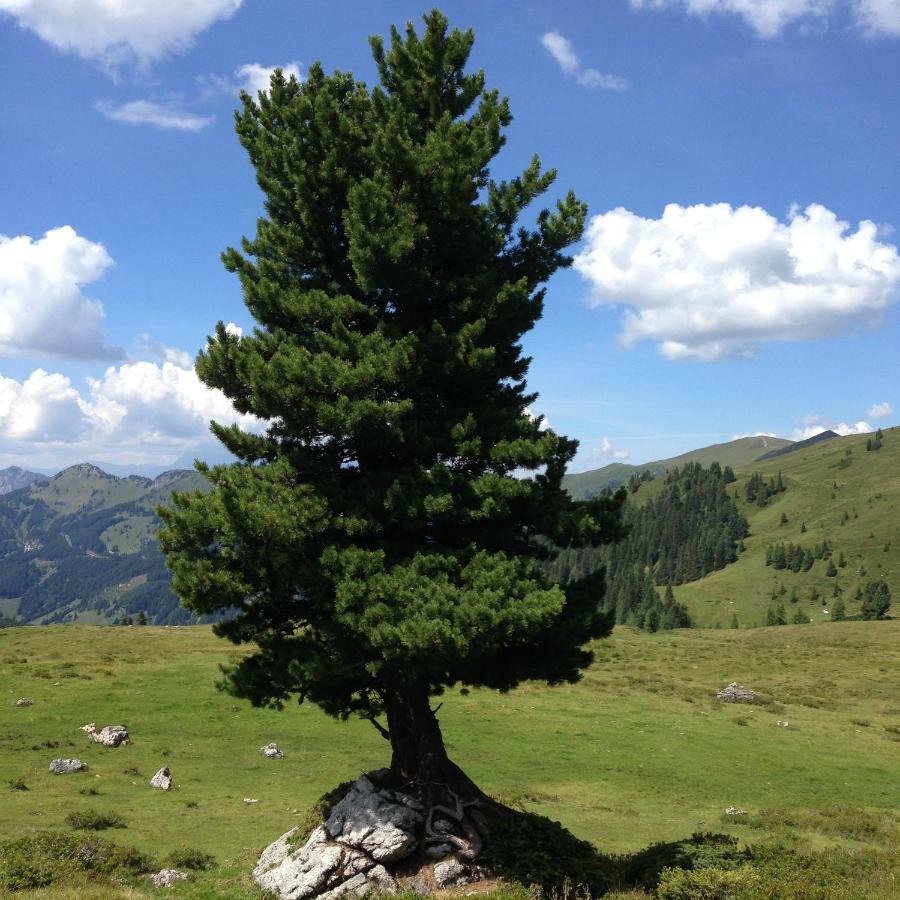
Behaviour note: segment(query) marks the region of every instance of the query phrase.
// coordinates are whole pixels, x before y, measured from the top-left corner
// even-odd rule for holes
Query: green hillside
[[[598,469],[565,476],[563,483],[570,494],[577,499],[597,495],[606,487],[614,488],[627,482],[632,475],[648,471],[654,475],[662,474],[667,470],[692,462],[707,466],[714,462],[735,468],[748,465],[765,453],[777,449],[789,446],[792,442],[786,439],[763,436],[753,436],[713,445],[688,452],[668,459],[653,461],[640,465],[614,463]]]
[[[696,582],[675,588],[676,599],[687,606],[696,624],[728,626],[735,615],[741,626],[763,625],[768,607],[774,602],[783,602],[789,622],[799,608],[815,622],[829,619],[837,587],[851,616],[860,609],[856,593],[872,580],[885,580],[894,598],[893,614],[900,612],[900,428],[885,430],[881,448],[867,453],[865,444],[873,438],[865,435],[837,438],[736,470],[738,480],[732,487],[738,498],[738,506],[750,523],[750,535],[745,540],[746,551],[731,565]],[[826,541],[833,551],[806,571],[777,570],[765,564],[767,545],[780,543],[797,545],[810,549]],[[746,482],[754,471],[769,479],[781,472],[787,489],[762,507],[745,500]],[[827,576],[829,558],[834,560],[838,575]]]
[[[169,502],[172,491],[203,489],[207,482],[197,473],[185,471],[165,473],[154,480],[135,476],[118,478],[87,464],[72,466],[50,479],[0,497],[0,614],[35,623],[70,622],[109,622],[124,615],[143,613],[159,623],[176,623],[192,621],[169,589],[170,577],[156,544],[157,506]]]
[[[451,755],[485,790],[561,823],[605,853],[630,853],[654,841],[672,840],[699,831],[726,832],[755,847],[774,841],[801,853],[818,850],[843,860],[832,876],[856,878],[849,887],[816,893],[811,871],[798,873],[811,892],[793,892],[781,872],[782,898],[892,897],[900,829],[900,710],[896,674],[900,665],[900,620],[732,631],[684,630],[647,634],[622,626],[596,647],[597,659],[580,683],[556,688],[535,684],[506,693],[450,690],[439,713]],[[259,898],[248,877],[260,848],[295,824],[321,793],[387,761],[390,748],[367,722],[335,722],[311,706],[257,710],[214,689],[220,666],[239,652],[203,627],[169,628],[67,626],[0,630],[0,677],[6,699],[0,706],[0,842],[44,829],[63,831],[71,811],[117,813],[126,825],[103,836],[150,854],[160,868],[170,851],[187,846],[214,855],[217,866],[165,894],[193,898]],[[78,729],[87,722],[127,724],[133,742],[116,750],[90,743]],[[22,898],[125,898],[153,893],[145,879],[119,891],[103,884],[92,893],[36,892]],[[735,679],[761,693],[762,704],[737,706],[716,702],[714,692]],[[57,777],[46,771],[51,758],[74,756],[90,767],[84,775]],[[162,764],[171,767],[176,787],[168,794],[148,788],[148,780]],[[258,748],[274,739],[287,755],[283,760],[265,760]],[[722,816],[729,805],[747,810],[747,817]],[[32,708],[13,707],[20,695],[34,699]]]

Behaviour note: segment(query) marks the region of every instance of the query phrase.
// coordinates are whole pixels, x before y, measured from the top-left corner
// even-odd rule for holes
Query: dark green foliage
[[[871,438],[867,439],[866,446],[866,451],[877,451],[881,449],[883,442],[883,431],[879,428],[876,432],[874,439]]]
[[[765,624],[768,626],[775,626],[788,624],[785,615],[785,609],[783,603],[778,603],[777,605],[768,607]]]
[[[67,815],[65,821],[71,828],[96,831],[114,828],[126,828],[126,823],[119,814],[102,812],[90,809],[81,811],[73,811]]]
[[[886,619],[891,603],[891,594],[887,583],[881,580],[867,582],[862,598],[861,617],[866,620]]]
[[[780,525],[783,525],[787,524],[789,520],[787,514],[783,511],[780,516]]]
[[[275,70],[268,92],[243,96],[235,127],[264,194],[265,212],[253,237],[223,254],[226,267],[238,275],[256,330],[239,339],[219,324],[196,364],[200,378],[232,399],[237,409],[271,423],[261,435],[213,424],[213,431],[239,463],[200,469],[213,487],[209,493],[178,494],[160,537],[182,603],[199,615],[240,608],[235,620],[217,625],[216,633],[236,643],[254,642],[254,651],[226,673],[227,689],[256,703],[278,705],[290,697],[310,700],[335,716],[387,714],[397,760],[399,741],[422,735],[421,722],[434,723],[427,697],[457,682],[509,689],[524,679],[575,680],[591,659],[584,642],[608,634],[613,621],[599,609],[603,576],[594,573],[559,587],[540,568],[554,546],[594,546],[617,536],[624,494],[573,503],[560,484],[577,445],[530,416],[522,338],[542,315],[546,279],[572,261],[564,251],[582,235],[586,210],[571,192],[538,216],[534,230],[522,226],[519,215],[555,181],[535,157],[521,177],[495,183],[489,169],[511,120],[507,101],[486,87],[483,73],[465,71],[474,35],[452,30],[437,10],[426,16],[424,32],[392,30],[390,46],[371,40],[379,82],[372,90],[346,73],[327,74],[314,63],[302,83]]]
[[[833,559],[829,557],[828,565],[825,573],[827,577],[833,577],[837,576],[838,572]]]
[[[798,544],[780,542],[766,545],[765,564],[777,570],[789,570],[793,572],[808,571],[813,567],[816,559],[821,559],[827,553],[831,552],[827,541],[810,550]]]
[[[8,780],[7,785],[10,791],[28,791],[29,789],[22,776],[17,778]]]
[[[798,608],[791,620],[793,624],[809,624],[811,621],[810,617],[803,612],[802,609]]]
[[[58,883],[69,883],[80,874],[94,879],[136,875],[151,870],[152,862],[136,850],[121,847],[93,836],[84,836],[66,832],[43,831],[0,844],[0,892],[35,889]]]
[[[170,866],[177,869],[204,870],[208,869],[214,866],[216,861],[214,856],[194,848],[184,847],[172,851],[167,858],[167,861]]]
[[[754,472],[748,480],[744,492],[745,498],[748,503],[754,503],[760,507],[766,506],[771,498],[787,490],[780,471],[777,478],[770,478],[767,482],[760,473]]]

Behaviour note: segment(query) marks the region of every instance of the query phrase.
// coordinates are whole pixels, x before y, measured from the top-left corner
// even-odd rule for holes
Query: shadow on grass
[[[509,881],[538,885],[547,892],[558,891],[566,885],[575,886],[581,891],[596,896],[612,890],[632,889],[655,890],[665,868],[689,870],[700,868],[735,869],[748,862],[749,852],[738,849],[737,839],[723,834],[701,833],[682,840],[654,844],[631,855],[609,855],[601,853],[591,844],[577,838],[559,823],[533,813],[516,812],[493,826],[486,849],[478,861]]]

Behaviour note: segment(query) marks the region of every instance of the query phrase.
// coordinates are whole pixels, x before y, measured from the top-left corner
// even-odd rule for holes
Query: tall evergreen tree
[[[235,619],[216,625],[217,634],[254,649],[225,676],[228,690],[259,705],[280,705],[292,697],[309,700],[336,717],[358,714],[372,721],[392,745],[392,777],[430,802],[451,802],[446,793],[485,799],[447,755],[430,698],[457,683],[507,689],[524,679],[573,682],[592,657],[584,643],[610,633],[613,616],[600,612],[603,572],[591,572],[562,586],[551,582],[540,565],[556,546],[595,546],[618,535],[623,494],[573,503],[560,484],[577,445],[529,414],[528,366],[519,341],[541,316],[547,278],[572,262],[564,250],[581,236],[587,210],[571,192],[538,215],[536,229],[520,227],[520,212],[549,188],[556,177],[535,158],[519,178],[493,182],[488,166],[504,144],[510,108],[479,72],[466,72],[473,32],[449,30],[442,13],[427,14],[423,33],[392,30],[390,45],[371,39],[379,83],[371,90],[347,73],[326,74],[317,63],[302,83],[276,70],[267,92],[243,96],[235,127],[266,199],[254,236],[224,254],[225,266],[239,276],[246,305],[259,327],[239,338],[220,322],[196,364],[199,378],[266,423],[264,434],[213,424],[212,430],[239,462],[200,469],[213,484],[210,493],[178,495],[159,538],[174,574],[173,588],[196,613],[236,609]]]

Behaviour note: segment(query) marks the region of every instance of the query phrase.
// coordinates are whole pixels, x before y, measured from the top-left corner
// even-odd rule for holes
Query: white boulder
[[[167,791],[171,789],[172,783],[171,773],[167,765],[158,770],[150,781],[150,786],[159,789]]]

